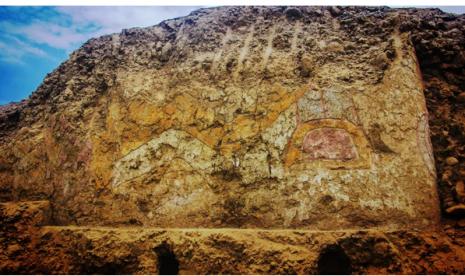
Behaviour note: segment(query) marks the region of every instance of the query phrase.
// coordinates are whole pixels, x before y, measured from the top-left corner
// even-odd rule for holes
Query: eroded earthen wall
[[[88,41],[42,83],[27,101],[0,107],[0,202],[0,273],[9,274],[117,274],[298,274],[464,274],[465,221],[458,219],[463,212],[463,112],[464,18],[432,10],[350,7],[231,7],[199,10],[187,17],[164,22],[154,27],[130,30]],[[438,186],[444,214],[455,219],[438,221],[433,159],[428,135],[431,131]],[[422,231],[410,229],[431,225]],[[427,117],[422,90],[429,110]]]
[[[126,224],[168,227],[233,227],[331,229],[366,227],[419,227],[438,222],[434,161],[428,135],[428,119],[417,61],[408,33],[400,32],[401,17],[398,11],[341,9],[336,8],[230,7],[201,10],[187,17],[168,21],[154,27],[131,30],[89,41],[45,81],[21,113],[19,126],[5,126],[6,131],[13,130],[2,144],[2,165],[0,185],[5,198],[51,199],[57,224],[116,225]]]
[[[429,121],[438,177],[438,186],[445,216],[459,218],[465,214],[465,188],[464,184],[465,170],[464,156],[465,134],[465,70],[465,18],[442,13],[437,10],[419,10],[420,17],[402,24],[401,29],[406,32],[411,32],[422,73],[425,86],[425,95],[430,116]]]

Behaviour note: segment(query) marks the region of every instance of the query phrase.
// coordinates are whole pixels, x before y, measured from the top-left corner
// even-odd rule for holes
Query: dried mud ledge
[[[432,229],[427,231],[353,230],[328,231],[238,229],[164,229],[137,227],[123,227],[47,226],[50,222],[50,205],[46,200],[33,202],[11,203],[0,204],[1,223],[0,230],[3,249],[0,261],[0,269],[1,273],[90,274],[273,274],[400,274],[445,273],[460,274],[465,271],[465,254],[463,244],[465,225],[454,230]]]
[[[433,147],[435,158],[443,221],[437,228],[426,231],[406,230],[393,231],[380,229],[367,231],[361,230],[327,231],[221,229],[163,229],[136,227],[119,228],[63,226],[56,226],[55,212],[56,206],[48,201],[27,201],[9,202],[13,197],[1,195],[4,202],[0,204],[0,274],[13,273],[99,273],[104,274],[125,273],[159,273],[163,274],[190,273],[209,274],[232,273],[279,273],[283,274],[366,273],[434,273],[465,274],[465,204],[465,84],[464,17],[445,14],[437,10],[406,10],[407,19],[400,24],[400,32],[410,32],[423,75]],[[23,110],[41,101],[40,94],[28,101],[0,108],[0,130],[2,137],[25,124]],[[336,19],[352,10],[333,7],[328,9]],[[383,13],[385,9],[360,9],[359,13]],[[0,167],[0,171],[8,169]]]

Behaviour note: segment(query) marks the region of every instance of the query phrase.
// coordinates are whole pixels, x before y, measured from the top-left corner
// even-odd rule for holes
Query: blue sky
[[[78,7],[74,6],[56,7],[0,7],[0,105],[13,101],[19,101],[28,97],[42,81],[47,73],[52,72],[59,64],[67,59],[70,53],[76,49],[89,38],[111,33],[119,32],[124,28],[152,26],[166,19],[183,16],[200,7],[184,6],[127,7],[122,6],[116,7]],[[464,13],[465,7],[440,7],[446,12]]]

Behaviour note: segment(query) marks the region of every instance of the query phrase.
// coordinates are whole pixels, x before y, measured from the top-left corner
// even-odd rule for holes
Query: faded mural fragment
[[[168,20],[152,27],[131,29],[89,40],[45,80],[32,96],[23,102],[0,107],[0,274],[423,274],[465,274],[465,222],[462,217],[465,209],[464,124],[465,112],[464,75],[460,73],[465,64],[464,17],[444,13],[437,9],[392,9],[385,7],[227,7],[200,9],[185,17]],[[445,219],[438,220],[440,203]]]
[[[6,198],[47,198],[56,208],[55,219],[62,224],[95,225],[141,225],[159,227],[338,229],[364,227],[425,227],[435,223],[439,216],[435,187],[434,160],[431,153],[421,80],[414,51],[407,34],[399,32],[395,14],[386,14],[387,25],[379,33],[361,36],[347,36],[347,27],[327,10],[316,16],[311,8],[285,12],[276,8],[242,7],[203,10],[186,18],[171,20],[153,27],[129,30],[90,41],[79,50],[39,90],[51,96],[52,102],[36,112],[47,114],[31,121],[31,127],[14,132],[11,144],[4,142],[0,149],[6,159],[4,167],[14,168],[1,171],[0,183]],[[92,70],[92,77],[88,77],[82,68]]]

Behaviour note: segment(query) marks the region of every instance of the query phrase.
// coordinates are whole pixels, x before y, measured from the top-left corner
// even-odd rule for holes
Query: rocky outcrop
[[[5,245],[20,244],[21,251],[5,248],[1,270],[10,273],[37,272],[56,273],[154,273],[176,268],[183,273],[325,273],[335,258],[345,273],[463,273],[460,229],[459,222],[440,223],[438,189],[444,213],[457,215],[463,210],[462,143],[463,118],[462,113],[464,39],[463,18],[433,10],[344,7],[223,7],[198,10],[186,17],[166,21],[150,28],[135,28],[88,41],[45,80],[26,102],[0,108],[0,185],[2,201],[47,200],[50,217],[44,226],[26,226],[27,241],[16,243],[13,228],[2,229]],[[53,265],[33,266],[34,257]],[[432,257],[423,262],[417,260],[421,253]],[[110,251],[98,251],[104,244],[112,246]],[[170,228],[198,228],[194,230],[174,230]],[[440,260],[445,256],[451,260],[446,264]],[[140,227],[157,227],[142,231]]]

